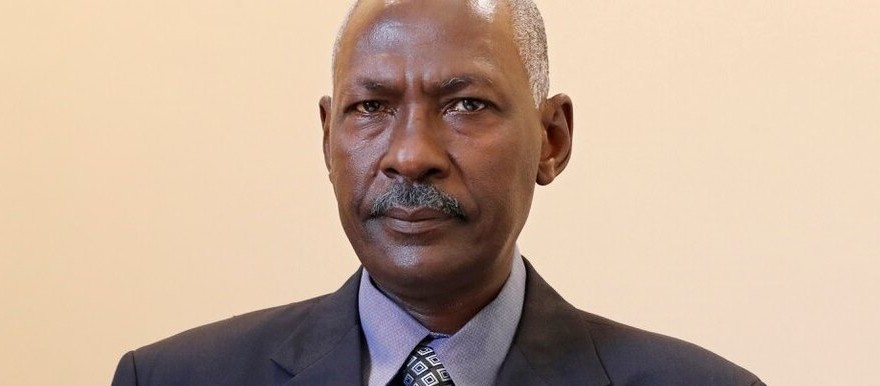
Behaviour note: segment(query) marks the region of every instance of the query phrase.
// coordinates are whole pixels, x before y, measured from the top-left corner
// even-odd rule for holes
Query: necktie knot
[[[413,350],[401,371],[401,377],[404,386],[452,386],[454,385],[447,371],[437,356],[433,349],[424,342],[422,342]]]

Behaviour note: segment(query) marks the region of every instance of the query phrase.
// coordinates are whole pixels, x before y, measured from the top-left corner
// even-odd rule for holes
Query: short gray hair
[[[528,76],[530,86],[535,103],[538,107],[549,95],[549,63],[547,51],[547,42],[544,22],[539,10],[533,0],[500,0],[506,3],[510,10],[515,41],[521,59]],[[355,0],[352,4],[336,36],[332,56],[332,70],[336,70],[337,56],[341,47],[342,36],[360,0]]]

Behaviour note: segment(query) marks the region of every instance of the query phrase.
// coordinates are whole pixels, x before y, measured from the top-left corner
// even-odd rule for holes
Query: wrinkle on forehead
[[[438,40],[446,33],[443,26],[397,19],[387,19],[375,23],[358,38],[354,46],[357,51],[368,49],[376,49],[380,48],[391,51],[405,47],[413,42],[420,41],[428,43]]]

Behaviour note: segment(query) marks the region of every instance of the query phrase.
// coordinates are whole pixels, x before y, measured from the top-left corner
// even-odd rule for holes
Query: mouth
[[[440,210],[428,207],[419,207],[415,208],[401,207],[394,207],[388,209],[379,219],[391,230],[397,233],[406,234],[418,234],[427,233],[439,229],[456,218]]]

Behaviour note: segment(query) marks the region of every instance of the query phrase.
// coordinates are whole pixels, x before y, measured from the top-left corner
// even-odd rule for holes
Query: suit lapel
[[[326,384],[338,384],[355,385],[362,384],[361,355],[362,334],[357,313],[357,299],[360,270],[337,291],[319,300],[306,318],[282,344],[271,359],[293,377],[284,386]]]
[[[526,260],[527,275],[526,292],[522,317],[510,350],[499,372],[497,384],[540,384],[555,385],[570,384],[594,386],[609,386],[610,381],[601,363],[587,325],[583,320],[582,313],[567,302],[540,277]]]

